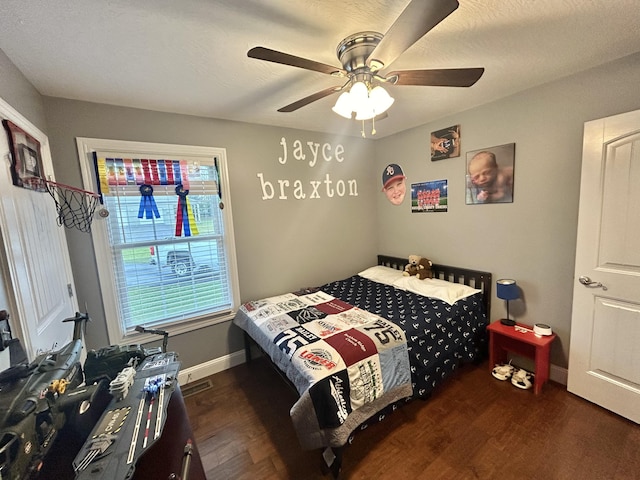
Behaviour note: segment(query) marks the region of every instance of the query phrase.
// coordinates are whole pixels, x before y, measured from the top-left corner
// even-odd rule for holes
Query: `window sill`
[[[230,311],[213,317],[202,317],[198,319],[172,325],[165,328],[158,327],[158,330],[167,331],[170,337],[186,333],[230,321],[235,317],[235,310]],[[143,344],[158,341],[162,337],[152,334],[143,334],[134,331],[124,336],[121,343],[139,343]]]

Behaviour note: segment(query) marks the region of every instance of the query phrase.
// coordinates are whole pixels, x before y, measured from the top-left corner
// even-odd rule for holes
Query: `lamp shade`
[[[372,118],[376,116],[376,112],[374,108],[373,102],[369,101],[365,104],[361,104],[359,108],[356,111],[356,115],[355,120],[367,120]]]
[[[332,109],[334,112],[346,118],[351,118],[353,109],[350,94],[349,92],[343,92],[339,97],[336,103]]]
[[[500,279],[496,281],[497,287],[497,297],[504,300],[514,300],[519,298],[519,290],[517,286],[516,281],[512,279]]]
[[[355,120],[367,120],[383,113],[395,102],[385,89],[378,85],[369,91],[369,86],[362,81],[358,81],[353,84],[350,91],[341,93],[332,110],[336,113],[346,118],[351,118],[355,111]]]
[[[350,90],[350,98],[352,103],[352,107],[354,111],[358,112],[362,108],[366,108],[369,101],[368,94],[368,89],[364,82],[357,82],[353,84]]]
[[[394,102],[394,98],[392,98],[386,90],[381,86],[375,86],[371,91],[369,96],[374,106],[375,114],[378,115],[384,112],[389,109]]]

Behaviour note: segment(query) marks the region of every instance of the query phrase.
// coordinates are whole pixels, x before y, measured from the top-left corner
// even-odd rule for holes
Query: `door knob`
[[[580,276],[579,278],[579,282],[585,286],[592,288],[602,288],[605,292],[608,288],[600,282],[596,282],[591,280],[588,276]]]

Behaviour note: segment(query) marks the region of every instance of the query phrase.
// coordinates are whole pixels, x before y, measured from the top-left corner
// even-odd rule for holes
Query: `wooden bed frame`
[[[486,314],[489,318],[491,304],[492,282],[492,274],[488,272],[437,264],[432,264],[432,270],[434,277],[454,283],[464,284],[482,291]],[[408,262],[407,258],[396,257],[385,255],[378,255],[378,264],[399,270],[404,270]]]
[[[434,277],[454,283],[460,283],[482,291],[484,307],[488,319],[490,314],[492,286],[492,274],[488,272],[437,264],[432,264],[432,270]],[[407,258],[396,257],[385,255],[377,255],[377,264],[404,271],[407,262]],[[244,334],[245,358],[246,363],[251,363],[251,344],[257,345],[245,331]],[[274,365],[275,369],[278,373],[293,390],[297,393],[296,389],[286,376]],[[264,352],[260,352],[268,358],[270,357]]]
[[[432,271],[435,278],[465,285],[481,290],[486,313],[488,318],[490,314],[492,283],[492,274],[488,272],[444,265],[432,264]],[[328,446],[322,454],[322,469],[325,474],[330,473],[336,480],[340,474],[345,447],[334,448]],[[262,350],[258,344],[244,331],[245,354],[247,363],[251,363],[251,344],[257,346],[276,372],[293,390],[297,394],[297,390],[293,384],[286,376],[271,360],[268,354]],[[377,264],[404,271],[405,267],[408,262],[406,258],[383,255],[378,255]]]

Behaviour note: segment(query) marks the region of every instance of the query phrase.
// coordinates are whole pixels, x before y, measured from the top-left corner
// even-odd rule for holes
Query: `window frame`
[[[180,322],[174,325],[166,325],[161,328],[173,336],[231,320],[239,306],[240,297],[230,192],[227,165],[226,149],[218,147],[193,146],[77,137],[76,142],[79,156],[84,190],[97,191],[97,182],[93,156],[94,152],[128,152],[132,154],[161,158],[198,157],[209,159],[217,156],[218,162],[220,188],[223,193],[224,208],[222,212],[224,228],[224,247],[228,261],[229,279],[229,289],[231,297],[231,309],[215,315],[207,315]],[[96,210],[91,227],[91,232],[108,335],[110,344],[118,344],[129,343],[134,333],[136,342],[142,343],[157,340],[157,336],[123,331],[118,306],[118,297],[116,291],[116,278],[111,257],[111,248],[106,223],[101,221]]]

